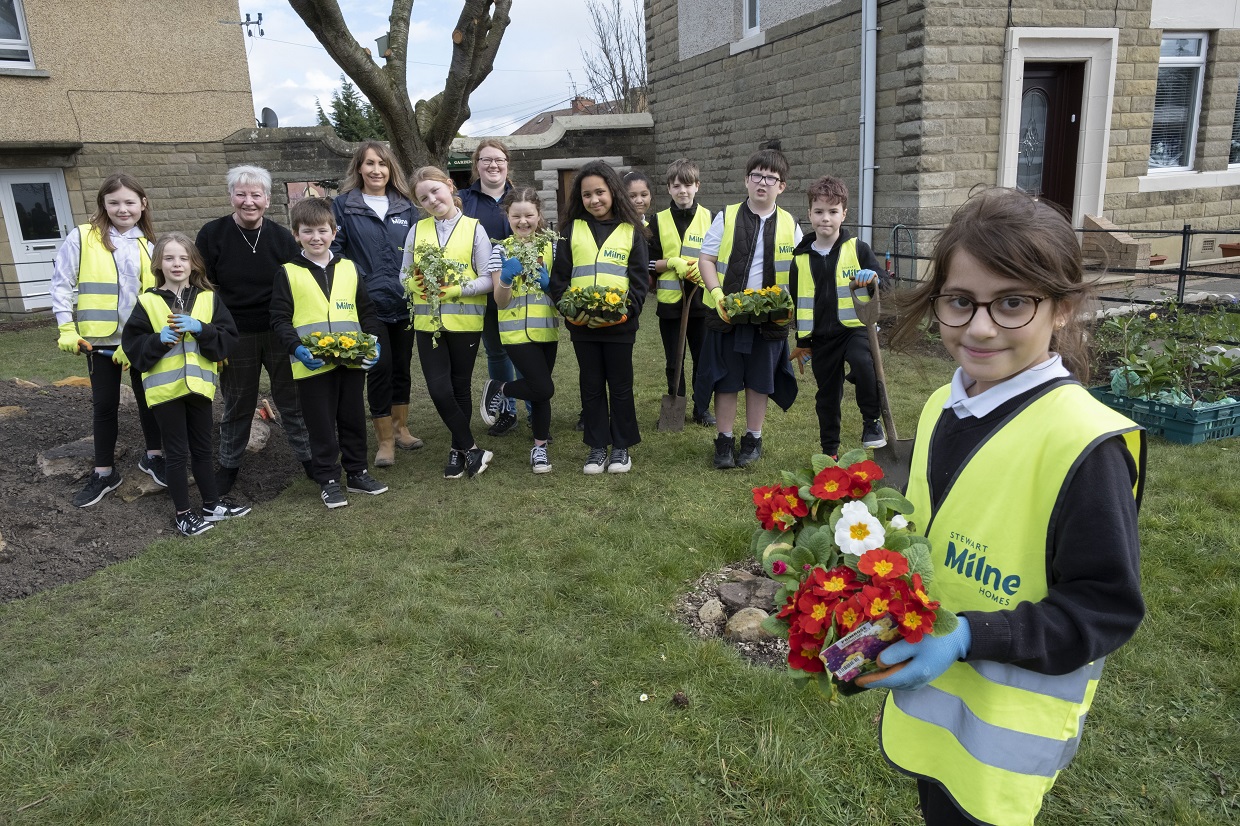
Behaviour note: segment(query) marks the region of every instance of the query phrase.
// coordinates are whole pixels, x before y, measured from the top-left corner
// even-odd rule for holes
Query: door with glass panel
[[[17,282],[25,311],[43,309],[51,306],[49,292],[53,261],[59,247],[73,225],[63,174],[60,169],[0,172],[0,204],[12,254],[13,268],[17,277],[4,280]]]
[[[1018,142],[1017,188],[1060,205],[1071,216],[1076,186],[1077,158],[1083,97],[1084,63],[1025,63]]]

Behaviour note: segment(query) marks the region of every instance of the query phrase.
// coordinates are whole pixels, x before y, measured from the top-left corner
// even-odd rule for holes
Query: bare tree
[[[494,60],[508,22],[512,0],[463,0],[462,12],[452,35],[452,55],[444,90],[428,100],[411,101],[408,92],[406,59],[413,0],[393,0],[389,23],[389,49],[385,64],[380,67],[350,33],[336,0],[289,0],[290,4],[334,60],[380,114],[395,154],[409,170],[425,164],[444,164],[452,140],[469,115],[468,97],[492,71]]]
[[[587,0],[586,4],[591,22],[592,41],[589,47],[582,47],[582,57],[589,85],[594,96],[617,104],[622,113],[647,111],[646,85],[647,81],[644,11],[638,0]]]

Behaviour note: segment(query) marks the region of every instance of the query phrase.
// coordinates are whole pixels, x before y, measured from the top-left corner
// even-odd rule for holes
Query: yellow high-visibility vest
[[[856,238],[850,238],[841,246],[834,275],[836,300],[839,320],[844,326],[853,327],[863,326],[856,313],[849,284],[861,269],[856,250]],[[813,312],[815,285],[810,268],[810,253],[803,253],[795,257],[798,272],[797,295],[795,295],[797,335],[802,338],[810,337],[813,330]],[[864,293],[868,298],[868,290]]]
[[[440,302],[440,321],[444,331],[473,332],[482,331],[487,300],[485,294],[471,297],[463,297],[453,302]],[[473,265],[473,247],[478,220],[463,215],[458,220],[442,250],[444,257],[467,264],[466,269],[459,278],[463,281],[468,281],[478,277]],[[414,330],[433,333],[437,328],[429,301],[415,292],[410,301],[414,315]],[[419,246],[423,243],[439,243],[433,217],[427,217],[418,222],[415,237],[415,245]],[[413,260],[416,267],[421,257],[415,247]]]
[[[111,336],[125,323],[133,307],[119,307],[119,273],[113,251],[107,249],[98,230],[90,223],[78,226],[80,246],[78,273],[78,294],[75,317],[80,335],[87,338],[103,338]],[[140,237],[137,241],[140,255],[139,295],[156,286],[146,239]]]
[[[294,306],[292,324],[300,339],[316,331],[336,336],[342,333],[360,335],[362,331],[356,305],[358,274],[354,263],[347,259],[339,259],[335,265],[330,297],[325,294],[307,267],[295,261],[284,264],[284,271],[289,281]],[[311,371],[294,356],[290,356],[293,378],[297,380],[328,372],[338,366],[330,363]],[[350,369],[361,366],[349,364]]]
[[[549,296],[536,286],[527,289],[525,279],[521,278],[514,286],[509,306],[498,310],[498,326],[501,343],[506,345],[558,341],[558,316],[554,305]],[[553,261],[553,246],[549,243],[544,246],[542,254],[544,262]]]
[[[788,291],[790,269],[796,242],[795,238],[796,222],[792,215],[782,208],[777,207],[775,215],[776,224],[774,252],[775,283]],[[726,207],[724,213],[723,232],[716,264],[716,268],[719,285],[723,287],[733,246],[737,216],[740,209],[745,204],[733,204]],[[709,291],[703,290],[703,302],[714,311],[715,305]],[[762,244],[763,240],[760,236],[755,243]]]
[[[1044,599],[1048,593],[1046,543],[1068,478],[1083,454],[1105,438],[1121,435],[1140,472],[1144,467],[1145,433],[1136,423],[1098,403],[1077,383],[1065,383],[1037,395],[976,450],[951,485],[937,510],[931,509],[928,482],[928,448],[951,387],[940,388],[926,403],[917,430],[908,494],[917,522],[932,542],[935,596],[951,611],[994,611]],[[1054,780],[1075,754],[1103,665],[1102,658],[1065,675],[1042,674],[1008,664],[986,661],[958,662],[922,689],[892,691],[883,708],[881,743],[884,754],[898,769],[940,782],[959,806],[976,820],[1001,826],[1030,826]],[[1029,472],[1011,473],[1011,456],[1028,457]],[[996,479],[1003,479],[1003,507],[997,506],[993,494]]]
[[[193,393],[213,400],[218,382],[216,363],[203,355],[193,334],[185,333],[151,369],[140,374],[147,405],[152,406]],[[148,316],[152,329],[157,332],[167,325],[169,307],[164,298],[152,292],[143,292],[137,299]],[[206,291],[197,296],[189,314],[206,325],[213,320],[214,293]]]
[[[712,218],[710,211],[700,204],[682,239],[676,229],[676,225],[670,208],[658,213],[658,222],[660,239],[664,259],[679,257],[689,260],[696,261],[700,256],[705,234],[709,229]],[[683,296],[682,280],[672,270],[657,274],[656,295],[658,303],[672,304],[681,303]]]

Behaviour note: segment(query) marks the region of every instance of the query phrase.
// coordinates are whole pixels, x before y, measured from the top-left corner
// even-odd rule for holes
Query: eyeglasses
[[[768,186],[773,186],[777,183],[782,182],[783,179],[776,175],[765,175],[758,173],[749,173],[748,180],[753,183]]]
[[[478,165],[482,167],[499,167],[506,166],[508,162],[506,158],[479,158]]]
[[[1024,295],[1006,295],[987,302],[978,302],[963,295],[939,294],[930,297],[933,315],[943,325],[954,328],[967,326],[974,317],[978,308],[985,308],[993,322],[1000,327],[1007,329],[1018,329],[1027,325],[1035,318],[1040,303],[1047,297]]]

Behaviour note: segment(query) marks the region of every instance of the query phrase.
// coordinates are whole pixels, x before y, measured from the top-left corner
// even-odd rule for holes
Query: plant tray
[[[1111,393],[1106,386],[1090,388],[1089,393],[1108,406],[1123,413],[1137,423],[1143,425],[1151,435],[1160,435],[1169,441],[1184,444],[1198,444],[1208,441],[1240,436],[1240,403],[1211,409],[1197,410],[1156,401],[1119,396]]]

